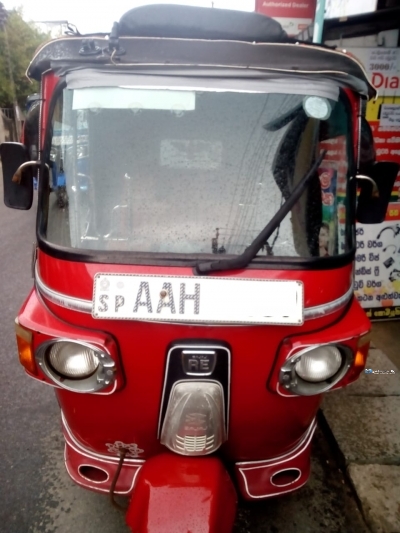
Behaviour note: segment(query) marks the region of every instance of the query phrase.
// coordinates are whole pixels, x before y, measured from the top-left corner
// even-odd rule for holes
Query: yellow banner
[[[370,122],[375,121],[379,121],[379,112],[381,104],[400,104],[400,96],[386,96],[384,97],[380,97],[375,100],[368,101],[366,112],[366,119]]]

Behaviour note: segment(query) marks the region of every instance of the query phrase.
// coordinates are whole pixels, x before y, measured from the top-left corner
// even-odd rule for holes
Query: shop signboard
[[[316,0],[299,0],[295,1],[289,0],[256,0],[255,11],[273,18],[278,21],[289,35],[297,35],[307,28],[313,23],[316,7]]]
[[[355,294],[371,319],[387,319],[400,318],[400,172],[393,188],[391,200],[384,223],[371,225],[357,224],[357,244],[355,282]],[[363,62],[372,82],[378,91],[378,98],[369,102],[367,106],[367,120],[372,128],[378,161],[393,161],[400,164],[400,48],[361,48],[349,50]]]
[[[325,11],[325,18],[341,18],[350,16],[363,14],[375,11],[377,6],[377,0],[326,0]]]

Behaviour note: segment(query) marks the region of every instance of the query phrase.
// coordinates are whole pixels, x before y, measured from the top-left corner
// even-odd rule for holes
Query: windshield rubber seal
[[[37,240],[40,250],[43,241],[46,241],[50,246],[50,244],[46,239],[46,235],[48,219],[49,205],[49,198],[50,188],[49,189],[50,174],[51,170],[48,174],[48,180],[44,179],[39,179],[38,188],[38,199],[37,226],[36,230],[37,234]],[[41,163],[40,172],[41,178],[45,176],[44,171],[46,163],[50,161],[51,137],[51,125],[56,104],[59,96],[65,88],[67,84],[65,78],[61,78],[56,85],[50,101],[43,143],[43,148],[40,153],[40,159]],[[41,124],[38,125],[41,131]],[[52,255],[50,251],[49,255]]]

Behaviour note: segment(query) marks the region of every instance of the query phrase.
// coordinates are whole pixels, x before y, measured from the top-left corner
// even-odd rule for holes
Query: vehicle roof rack
[[[122,16],[119,22],[114,23],[111,33],[107,36],[97,35],[67,36],[45,43],[38,49],[27,70],[28,77],[40,81],[44,72],[52,71],[62,77],[72,70],[90,68],[129,72],[152,72],[157,74],[192,75],[199,71],[223,75],[232,74],[232,69],[242,76],[286,75],[336,79],[344,87],[348,87],[369,98],[376,96],[376,90],[370,83],[367,73],[360,62],[345,52],[310,43],[304,43],[287,35],[278,22],[261,14],[228,10],[163,4],[144,6],[130,10]]]

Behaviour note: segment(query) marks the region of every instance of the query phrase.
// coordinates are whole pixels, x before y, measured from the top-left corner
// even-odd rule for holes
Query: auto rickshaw
[[[19,359],[29,376],[53,387],[61,410],[67,472],[78,485],[103,494],[128,496],[127,523],[135,533],[227,533],[232,530],[238,496],[252,501],[282,495],[303,487],[309,476],[311,443],[322,394],[355,381],[366,364],[370,323],[353,295],[356,222],[373,223],[383,220],[398,167],[393,163],[375,162],[372,135],[363,117],[367,100],[376,95],[361,64],[346,52],[290,39],[276,21],[260,14],[170,5],[155,5],[129,10],[107,35],[69,35],[42,45],[29,65],[27,76],[41,82],[38,158],[31,160],[29,142],[1,144],[5,204],[12,208],[30,209],[33,198],[32,176],[39,176],[37,227],[33,260],[34,286],[15,320]],[[66,201],[60,206],[51,180],[61,165],[54,165],[54,152],[62,162]]]

